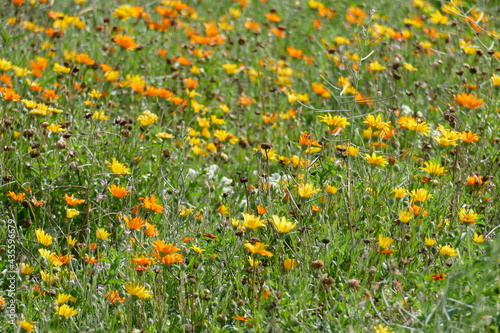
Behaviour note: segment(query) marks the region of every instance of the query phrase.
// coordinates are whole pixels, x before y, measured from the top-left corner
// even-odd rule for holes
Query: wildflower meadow
[[[497,185],[500,175],[500,48],[499,3],[493,0],[323,1],[307,0],[0,0],[0,332],[474,332],[500,332],[500,200]]]

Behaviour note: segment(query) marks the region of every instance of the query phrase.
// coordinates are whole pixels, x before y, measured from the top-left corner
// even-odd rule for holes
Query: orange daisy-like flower
[[[73,194],[70,196],[69,197],[66,193],[63,197],[63,201],[64,199],[68,205],[72,206],[83,203],[86,201],[83,199],[75,199]]]
[[[104,294],[105,299],[113,305],[117,303],[122,303],[122,305],[125,301],[125,298],[119,296],[121,295],[116,291],[110,290],[105,296]]]
[[[180,248],[172,244],[164,244],[166,243],[162,240],[156,240],[156,241],[152,243],[152,244],[156,251],[161,253],[170,254],[180,251]]]
[[[475,109],[479,107],[483,104],[484,100],[482,99],[478,99],[476,94],[469,94],[463,93],[455,96],[454,95],[454,100],[456,101],[463,106],[468,108]]]
[[[168,254],[163,257],[162,256],[161,262],[164,264],[169,265],[183,262],[184,259],[182,255],[178,253],[174,253],[172,254]]]
[[[15,192],[9,191],[7,195],[6,196],[11,198],[16,201],[21,201],[25,199],[25,194],[23,193],[16,194]]]
[[[146,220],[142,219],[141,217],[137,217],[131,218],[125,216],[121,216],[121,218],[123,218],[128,229],[138,230],[141,228],[146,224]]]
[[[115,185],[110,185],[108,188],[114,197],[121,198],[128,195],[130,192],[124,187],[119,186]]]
[[[135,50],[138,46],[138,44],[134,41],[132,37],[125,35],[118,35],[113,38],[113,40],[114,42],[128,51]]]
[[[432,279],[436,281],[440,281],[445,279],[446,278],[446,274],[440,273],[436,273],[438,274],[435,274],[429,277]]]
[[[150,197],[148,196],[144,197],[146,198],[139,198],[139,200],[142,200],[142,206],[147,209],[151,210],[157,213],[162,213],[164,208],[163,206],[157,203],[157,199],[158,200],[154,194],[153,193]]]

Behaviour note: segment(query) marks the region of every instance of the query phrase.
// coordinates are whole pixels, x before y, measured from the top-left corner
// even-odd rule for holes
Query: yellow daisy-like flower
[[[63,306],[56,306],[55,309],[56,310],[55,315],[58,315],[62,317],[68,318],[70,317],[78,314],[78,311],[72,307],[69,306],[65,304],[61,305]]]
[[[142,115],[139,116],[137,120],[144,126],[149,125],[155,122],[159,119],[157,115],[148,110],[145,110]]]
[[[98,239],[105,240],[112,234],[108,232],[102,228],[98,228],[96,232],[96,236]]]
[[[69,220],[70,219],[80,214],[78,210],[74,209],[66,209],[66,216]]]
[[[59,294],[58,295],[56,303],[62,304],[70,301],[74,303],[75,301],[76,303],[77,299],[71,295],[70,294],[66,294],[63,293]]]
[[[446,246],[438,246],[438,250],[439,250],[441,254],[450,256],[451,257],[457,256],[458,255],[457,251],[453,247],[449,245],[444,245]]]
[[[148,289],[144,286],[139,283],[134,283],[130,282],[125,284],[125,289],[128,294],[132,296],[135,296],[142,299],[144,298],[148,298],[153,296],[150,290]]]
[[[406,196],[407,190],[403,188],[393,188],[392,190],[394,199],[395,198],[398,199],[404,198]]]
[[[430,195],[426,189],[417,189],[419,190],[414,190],[409,193],[409,195],[411,198],[411,203],[416,202],[424,202],[433,197],[431,193]]]
[[[314,188],[314,185],[309,183],[305,183],[307,184],[299,184],[298,187],[298,195],[301,197],[308,198],[317,193],[322,190],[318,188],[319,189]]]
[[[372,153],[371,157],[369,154],[365,154],[365,157],[364,157],[367,162],[373,165],[377,165],[384,166],[389,164],[387,160],[382,156],[379,156],[375,154],[377,153]]]
[[[479,217],[479,215],[475,213],[472,209],[466,211],[465,208],[461,208],[460,212],[459,213],[459,222],[474,223],[474,225]]]
[[[349,125],[351,124],[348,122],[346,117],[336,116],[338,115],[333,116],[330,114],[328,114],[324,116],[317,116],[321,119],[320,121],[325,123],[330,126],[335,127],[340,127],[344,128]]]
[[[281,218],[276,215],[272,215],[272,224],[274,225],[278,232],[283,233],[287,233],[293,229],[298,224],[287,221],[286,217],[281,217]]]
[[[21,320],[19,325],[21,329],[22,329],[26,332],[34,332],[35,330],[34,322],[28,322],[24,320]]]
[[[32,273],[34,271],[34,267],[31,266],[31,265],[23,263],[22,262],[19,266],[19,272],[24,275],[28,275]]]
[[[38,242],[43,245],[46,246],[48,246],[52,244],[52,236],[48,234],[46,234],[44,230],[40,229],[36,229],[35,232],[36,237]]]
[[[130,174],[130,169],[125,166],[125,164],[119,162],[114,158],[113,158],[111,163],[107,162],[109,169],[110,167],[113,173],[124,174]]]
[[[252,243],[248,242],[244,244],[244,245],[247,250],[253,254],[259,254],[263,256],[267,256],[271,257],[274,255],[265,249],[268,245],[264,243],[258,242]]]
[[[475,232],[473,238],[474,242],[478,243],[482,243],[485,242],[484,236],[483,235],[479,235],[476,233]]]
[[[52,124],[48,126],[47,125],[47,130],[51,131],[49,132],[57,133],[64,132],[65,130],[61,125],[57,124]]]
[[[164,139],[171,139],[175,138],[175,136],[171,134],[165,132],[161,132],[156,135],[156,136],[161,138]]]
[[[283,261],[283,268],[287,271],[292,269],[293,268],[298,266],[300,264],[294,259],[286,259],[284,260]]]
[[[261,216],[257,216],[257,217],[252,214],[250,214],[242,213],[244,220],[242,224],[242,226],[247,228],[254,229],[260,227],[266,227],[265,220],[261,220]]]
[[[439,164],[434,162],[426,162],[424,163],[425,167],[422,167],[418,168],[429,174],[434,174],[437,176],[438,176],[442,175],[448,171],[449,170],[447,170]]]
[[[399,211],[398,216],[399,221],[404,223],[408,223],[412,218],[413,220],[414,214],[408,211]]]

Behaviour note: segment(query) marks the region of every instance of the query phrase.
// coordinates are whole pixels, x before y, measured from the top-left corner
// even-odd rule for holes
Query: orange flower
[[[366,96],[359,92],[356,93],[355,101],[359,104],[363,105],[374,106],[373,99]]]
[[[180,248],[172,244],[164,244],[166,243],[162,240],[157,240],[151,244],[153,245],[153,246],[157,252],[161,253],[170,254],[180,251]]]
[[[119,186],[115,185],[109,185],[111,186],[107,187],[111,192],[114,197],[121,198],[128,195],[130,192],[124,187]]]
[[[299,49],[294,48],[293,46],[289,46],[287,49],[287,53],[292,57],[299,59],[303,57],[303,51]]]
[[[142,219],[143,218],[136,216],[138,217],[130,218],[125,216],[121,216],[122,219],[124,220],[127,227],[127,228],[135,230],[139,230],[141,228],[146,224],[146,220]]]
[[[480,138],[477,134],[470,131],[464,131],[460,134],[462,134],[462,139],[460,139],[464,142],[471,143],[477,141],[479,141]]]
[[[435,274],[429,277],[432,279],[436,281],[440,281],[445,279],[446,278],[446,274],[440,273],[436,273],[438,274]]]
[[[113,305],[117,303],[122,303],[122,305],[125,301],[125,298],[120,297],[118,291],[116,291],[110,290],[105,296],[104,294],[105,299]]]
[[[118,35],[113,38],[113,40],[114,42],[128,51],[135,50],[138,46],[137,42],[136,44],[132,37],[125,35]]]
[[[238,104],[245,106],[247,106],[255,102],[256,102],[256,100],[245,95],[240,95],[239,97]]]
[[[86,54],[82,53],[75,55],[75,61],[81,63],[88,65],[94,65],[95,63],[95,61]]]
[[[76,199],[74,198],[74,194],[71,195],[71,197],[66,194],[63,196],[63,200],[65,200],[68,205],[73,206],[77,205],[78,204],[84,203],[86,201],[83,199]]]
[[[157,213],[162,213],[164,208],[162,205],[156,203],[157,199],[155,195],[153,193],[150,197],[146,196],[145,198],[139,198],[139,200],[142,200],[142,206],[147,209],[151,210]]]
[[[280,22],[281,20],[281,19],[276,13],[270,12],[272,13],[266,13],[265,15],[267,19],[271,22]]]
[[[261,27],[262,26],[258,23],[250,19],[246,21],[245,21],[244,25],[248,30],[255,31],[260,31]]]
[[[183,262],[184,259],[182,255],[177,253],[172,253],[174,254],[168,254],[164,256],[161,260],[162,263],[168,265],[179,263]]]
[[[311,87],[312,85],[312,90],[317,94],[321,95],[323,98],[327,98],[331,97],[331,95],[329,91],[325,88],[323,84],[316,82],[312,82]]]
[[[468,108],[475,109],[479,107],[483,104],[484,100],[482,99],[478,99],[476,94],[469,94],[463,93],[455,96],[454,95],[454,100],[456,101],[463,106]]]
[[[356,24],[361,25],[363,24],[363,20],[366,18],[366,14],[363,12],[361,8],[357,7],[349,7],[345,16],[346,20],[350,23],[358,23]]]
[[[6,196],[11,198],[16,201],[21,201],[25,199],[25,194],[23,193],[16,194],[15,192],[9,191],[7,195]]]

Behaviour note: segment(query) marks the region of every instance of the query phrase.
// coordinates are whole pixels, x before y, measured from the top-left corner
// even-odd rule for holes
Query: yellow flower
[[[125,289],[128,294],[132,296],[135,296],[142,299],[143,298],[148,298],[153,296],[150,290],[140,284],[139,282],[135,283],[130,282],[125,284]]]
[[[430,246],[432,246],[436,244],[437,240],[432,238],[426,238],[425,241],[425,245]]]
[[[473,238],[474,242],[479,243],[483,243],[485,240],[483,235],[479,235],[476,233],[475,232]]]
[[[112,234],[108,232],[102,228],[98,228],[96,232],[96,236],[98,239],[105,240]]]
[[[239,71],[239,66],[237,64],[233,64],[227,63],[223,65],[222,66],[227,74],[237,74],[240,70]]]
[[[263,256],[267,256],[271,257],[274,255],[268,251],[265,250],[265,249],[268,245],[265,244],[260,242],[256,242],[253,244],[249,242],[248,242],[244,244],[244,245],[247,250],[253,254],[259,254]]]
[[[71,236],[70,235],[66,237],[67,242],[70,246],[74,246],[76,244],[77,240]]]
[[[57,133],[64,132],[65,130],[61,125],[57,124],[52,124],[48,126],[47,125],[47,130],[51,131],[49,132]]]
[[[148,110],[145,110],[142,115],[139,116],[137,120],[144,126],[149,125],[155,122],[159,119],[157,115]]]
[[[334,187],[336,186],[326,185],[325,188],[326,192],[330,194],[334,194],[338,192],[338,188]]]
[[[262,262],[260,260],[256,260],[249,256],[247,261],[251,267],[255,267],[260,266],[258,265]]]
[[[373,327],[374,331],[374,333],[392,333],[389,329],[388,327],[385,327],[381,324],[377,325],[379,326]]]
[[[26,332],[34,332],[35,330],[34,322],[28,322],[24,320],[21,320],[19,326],[20,324],[20,328],[24,330]]]
[[[250,214],[242,213],[244,220],[242,226],[247,228],[254,229],[260,227],[266,227],[265,220],[261,220],[261,216],[257,216],[257,217],[252,214]]]
[[[403,188],[394,188],[392,189],[394,198],[400,199],[406,196],[407,190]]]
[[[203,249],[195,245],[192,245],[190,248],[197,253],[200,254],[206,250],[204,249]]]
[[[285,259],[283,262],[283,268],[288,271],[295,267],[297,267],[299,265],[297,261],[294,259]]]
[[[379,247],[380,247],[384,250],[378,250],[379,253],[385,254],[389,254],[397,251],[393,249],[388,249],[388,247],[392,244],[394,240],[392,238],[383,236],[382,234],[379,234],[378,239],[379,243]]]
[[[156,136],[161,138],[164,139],[171,139],[175,138],[175,136],[171,134],[164,132],[159,132]]]
[[[500,86],[500,76],[495,74],[493,74],[491,78],[491,82],[493,86]]]
[[[124,164],[119,162],[114,158],[113,158],[111,163],[107,162],[108,167],[111,168],[111,169],[113,173],[124,174],[128,174],[130,173],[130,169],[126,167],[125,166]]]
[[[38,242],[43,245],[48,246],[52,244],[52,236],[48,234],[46,234],[44,230],[40,229],[36,229],[35,231],[36,237]]]
[[[383,66],[377,61],[373,62],[372,61],[369,65],[369,70],[372,71],[381,71],[386,69],[387,68]]]
[[[69,220],[70,219],[80,214],[78,210],[74,209],[66,209],[66,216]]]
[[[403,66],[406,70],[411,71],[417,71],[417,67],[416,69],[412,64],[406,62],[402,64],[404,65]]]
[[[71,295],[70,294],[66,294],[63,293],[59,294],[58,295],[56,303],[62,304],[70,301],[74,303],[75,301],[76,303],[77,299]]]
[[[371,164],[376,165],[384,166],[389,164],[387,160],[382,156],[378,156],[374,153],[370,156],[369,154],[365,154],[365,158],[367,162]]]
[[[431,198],[432,198],[432,194],[429,194],[427,190],[423,189],[417,189],[419,190],[414,190],[409,193],[409,195],[411,198],[411,203],[416,202],[424,202]]]
[[[31,265],[23,263],[22,262],[19,266],[19,272],[24,275],[28,275],[32,273],[34,271],[34,267],[31,266]]]
[[[315,189],[313,184],[308,183],[306,184],[299,184],[298,187],[298,195],[301,197],[308,198],[317,193],[322,190],[320,189]]]
[[[44,281],[50,283],[56,279],[56,277],[52,274],[47,271],[43,270],[41,270],[40,273],[43,282]]]
[[[49,259],[54,254],[56,254],[46,249],[41,248],[41,249],[38,250],[41,256],[47,259]]]
[[[65,304],[61,305],[63,306],[56,306],[55,309],[56,310],[55,314],[60,316],[63,317],[68,318],[70,317],[78,314],[78,311],[72,307],[69,306]]]
[[[287,221],[286,217],[281,217],[281,218],[276,215],[272,215],[272,224],[274,225],[278,232],[283,233],[287,233],[293,229],[298,224]]]
[[[408,211],[399,211],[398,216],[399,221],[404,223],[408,223],[412,218],[413,220],[414,214]]]
[[[443,175],[444,173],[448,171],[444,167],[440,166],[440,164],[433,162],[426,162],[424,163],[425,167],[422,167],[418,168],[429,174],[434,174],[437,176]]]
[[[222,215],[228,215],[229,211],[229,207],[224,205],[222,205],[218,207],[217,212]]]
[[[473,223],[475,224],[477,219],[479,218],[479,215],[477,214],[471,209],[467,211],[466,212],[465,208],[461,208],[459,215],[460,219],[459,220],[460,222]]]
[[[336,116],[338,115],[333,116],[330,114],[328,114],[324,116],[318,116],[321,120],[319,121],[324,122],[328,125],[336,128],[339,127],[345,128],[347,126],[351,124],[348,122],[346,117]]]
[[[458,255],[457,251],[453,247],[449,245],[444,245],[446,246],[438,246],[438,250],[439,250],[441,254],[450,256],[451,257],[457,256]]]

